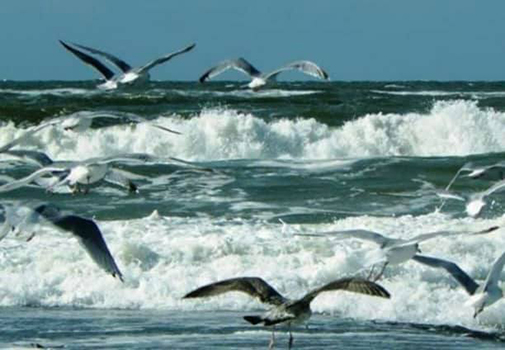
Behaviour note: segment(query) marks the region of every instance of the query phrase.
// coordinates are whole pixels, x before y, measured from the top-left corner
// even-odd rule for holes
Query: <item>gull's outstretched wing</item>
[[[220,74],[229,69],[235,69],[244,73],[252,77],[259,77],[262,73],[258,70],[247,61],[243,58],[234,59],[226,60],[211,68],[204,73],[198,80],[202,83]]]
[[[8,150],[6,151],[0,153],[2,153],[16,157],[24,160],[33,162],[42,167],[47,166],[53,164],[53,160],[45,153],[37,151],[31,150]]]
[[[381,297],[384,298],[390,298],[389,292],[377,283],[367,280],[359,278],[343,278],[331,282],[306,294],[300,301],[304,303],[309,303],[322,292],[342,290],[357,293]]]
[[[25,140],[30,137],[35,133],[51,125],[53,125],[57,123],[54,121],[48,121],[50,122],[40,124],[40,125],[29,128],[25,131],[22,135],[8,143],[0,147],[0,153],[5,152],[9,150],[15,146],[19,144]]]
[[[432,257],[421,255],[415,255],[412,259],[420,263],[431,267],[438,268],[442,268],[449,272],[467,292],[468,294],[472,295],[475,293],[479,286],[475,281],[456,264],[450,261]]]
[[[99,50],[82,45],[74,43],[71,43],[75,46],[85,50],[91,53],[99,55],[105,58],[109,61],[115,65],[122,71],[126,73],[132,69],[132,68],[129,64],[117,57],[109,53]]]
[[[350,229],[352,230],[330,231],[311,234],[299,234],[299,236],[320,236],[318,237],[327,236],[331,236],[338,239],[343,239],[352,238],[370,241],[382,246],[393,242],[397,239],[391,239],[384,236],[376,232],[360,229]]]
[[[330,79],[328,75],[324,70],[314,63],[310,61],[297,61],[286,65],[280,68],[265,75],[265,80],[271,79],[275,79],[277,75],[284,71],[291,70],[298,70],[306,74],[320,79],[326,80]]]
[[[65,172],[66,170],[65,168],[51,167],[46,167],[38,170],[29,175],[24,178],[10,182],[0,186],[0,193],[10,191],[26,185],[30,183],[40,177],[46,174],[54,172]]]
[[[233,291],[242,292],[259,299],[261,302],[279,306],[287,300],[272,287],[262,279],[257,277],[241,277],[239,278],[233,278],[209,284],[199,288],[185,295],[183,298],[192,298],[213,296]]]
[[[489,273],[483,285],[484,290],[488,290],[488,288],[493,286],[497,286],[499,279],[505,263],[505,251],[501,256],[497,258],[493,264]]]
[[[113,276],[118,278],[123,282],[123,277],[112,256],[108,248],[100,230],[94,221],[74,215],[68,215],[55,218],[49,220],[57,227],[62,230],[70,232],[76,236],[94,262],[105,271]]]
[[[497,192],[504,189],[502,188],[505,188],[505,179],[500,181],[499,181],[494,184],[488,189],[482,193],[482,197],[481,198],[488,196],[495,192]]]
[[[192,44],[182,49],[159,58],[152,61],[141,67],[136,71],[139,73],[143,73],[148,71],[152,68],[169,60],[178,55],[188,52],[193,49],[196,45],[197,44]]]
[[[106,80],[110,80],[114,75],[112,71],[99,61],[93,57],[82,52],[68,45],[64,42],[60,40],[59,42],[69,51],[85,63],[91,66],[99,72]]]
[[[471,235],[476,234],[483,234],[491,232],[496,230],[499,229],[499,226],[493,226],[483,230],[475,231],[465,231],[467,230],[459,231],[437,231],[418,235],[411,239],[406,240],[405,243],[409,243],[420,242],[434,238],[440,236],[450,236],[454,235],[467,234]]]
[[[109,168],[109,170],[104,178],[104,180],[110,183],[126,188],[130,192],[134,193],[138,192],[138,188],[136,184],[131,179],[135,177],[140,177],[135,174],[126,171],[121,169]]]

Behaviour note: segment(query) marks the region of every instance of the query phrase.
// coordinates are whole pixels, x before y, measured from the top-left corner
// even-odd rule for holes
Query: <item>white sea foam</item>
[[[394,95],[401,96],[429,96],[438,97],[442,96],[463,97],[470,97],[475,99],[498,98],[505,96],[505,91],[446,91],[439,90],[411,91],[398,91],[376,90],[371,90],[372,92],[380,94]]]
[[[45,150],[54,159],[79,159],[83,156],[93,157],[130,152],[145,152],[160,156],[174,156],[188,160],[269,159],[312,160],[393,156],[432,156],[463,155],[505,151],[505,113],[489,108],[480,108],[475,101],[437,101],[428,113],[386,114],[369,114],[347,122],[339,127],[332,127],[308,117],[293,119],[280,118],[266,121],[249,113],[243,113],[230,109],[205,109],[190,118],[183,118],[177,115],[161,116],[154,121],[158,124],[180,132],[184,135],[169,134],[144,123],[134,126],[121,125],[99,129],[93,129],[80,134],[64,131],[56,127],[46,128],[29,139],[22,147]],[[0,145],[8,142],[25,132],[10,123],[0,126]]]
[[[352,275],[366,264],[360,258],[374,245],[356,240],[335,241],[329,238],[310,238],[293,235],[293,232],[309,233],[334,229],[365,228],[386,233],[392,236],[406,238],[428,231],[448,229],[463,229],[474,230],[503,223],[504,217],[490,220],[456,219],[439,214],[433,214],[415,217],[409,215],[393,218],[381,218],[364,216],[341,219],[332,224],[305,225],[283,228],[282,224],[243,220],[217,220],[209,218],[167,218],[155,214],[143,219],[124,221],[97,222],[125,278],[124,284],[106,274],[95,265],[74,239],[63,233],[45,230],[28,243],[9,236],[0,244],[0,306],[22,305],[175,310],[234,310],[255,311],[264,307],[259,302],[239,293],[205,299],[181,300],[184,294],[201,285],[223,279],[240,276],[261,276],[287,297],[299,297],[309,290],[341,277]],[[473,328],[505,325],[505,300],[500,301],[485,310],[477,320],[472,318],[473,308],[463,306],[468,296],[446,271],[431,268],[411,261],[388,269],[381,284],[391,292],[392,300],[385,300],[342,292],[323,294],[313,302],[314,312],[335,313],[346,317],[439,324],[458,324]],[[480,281],[484,279],[494,259],[501,254],[505,245],[503,229],[488,235],[439,237],[421,244],[422,253],[455,261],[474,278]]]

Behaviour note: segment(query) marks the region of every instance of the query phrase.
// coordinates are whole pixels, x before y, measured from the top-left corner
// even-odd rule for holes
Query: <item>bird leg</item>
[[[293,344],[293,337],[290,326],[288,326],[289,337],[288,348],[289,349],[291,349]]]
[[[275,326],[273,326],[272,329],[272,334],[268,349],[270,350],[273,349],[273,348],[275,344]]]
[[[375,266],[375,264],[373,265],[372,266],[368,275],[366,279],[369,280],[371,280],[371,276],[372,277]]]
[[[387,260],[383,265],[383,266],[380,272],[373,280],[373,282],[375,282],[379,280],[382,276],[384,272],[386,267],[388,264]]]
[[[34,238],[36,234],[35,232],[32,232],[30,236],[26,239],[26,242],[28,242],[32,240]]]

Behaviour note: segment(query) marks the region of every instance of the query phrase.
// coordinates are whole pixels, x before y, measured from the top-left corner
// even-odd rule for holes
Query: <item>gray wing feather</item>
[[[174,57],[184,53],[188,52],[193,49],[196,45],[197,44],[192,44],[182,49],[159,58],[152,61],[143,66],[138,69],[138,73],[141,73],[146,72],[157,65],[161,64],[173,58]]]
[[[270,79],[274,79],[278,74],[287,70],[298,70],[308,75],[321,79],[328,80],[329,78],[328,74],[324,70],[314,63],[310,61],[297,61],[286,65],[272,72],[268,73],[265,77],[266,80]]]
[[[427,256],[419,255],[415,255],[412,259],[420,263],[431,267],[438,268],[442,268],[449,272],[467,292],[468,294],[472,295],[475,293],[479,286],[474,280],[457,265],[455,263],[445,260],[437,258]]]
[[[109,53],[92,48],[82,45],[74,43],[71,43],[75,46],[94,54],[100,55],[115,65],[122,71],[126,73],[132,69],[132,68],[129,64],[117,57]]]
[[[467,231],[439,231],[422,234],[415,237],[406,241],[405,243],[421,242],[439,236],[448,236],[464,234],[484,234],[489,233],[496,230],[500,228],[499,226],[493,226],[483,230],[471,232]]]
[[[256,277],[242,277],[238,278],[233,278],[206,285],[195,290],[185,295],[183,298],[192,298],[213,296],[222,294],[231,291],[242,292],[259,299],[261,302],[274,305],[280,305],[286,301],[286,299],[267,283],[263,279]]]
[[[243,58],[239,58],[237,59],[233,59],[224,61],[206,71],[198,80],[202,83],[220,74],[229,69],[235,69],[244,73],[252,77],[259,77],[262,73],[258,70],[247,61]]]
[[[72,232],[80,241],[84,248],[95,263],[105,271],[113,276],[119,278],[122,282],[123,280],[122,274],[116,264],[108,248],[100,230],[94,221],[74,215],[68,215],[57,218],[48,218],[55,226],[65,231]]]
[[[494,285],[497,285],[500,276],[504,266],[505,262],[505,251],[501,256],[497,258],[493,264],[484,284],[486,291],[490,286]]]
[[[310,302],[322,292],[342,290],[357,293],[380,297],[385,298],[390,298],[389,292],[380,285],[374,282],[367,280],[359,278],[345,278],[336,280],[329,283],[306,294],[301,301],[304,302]]]

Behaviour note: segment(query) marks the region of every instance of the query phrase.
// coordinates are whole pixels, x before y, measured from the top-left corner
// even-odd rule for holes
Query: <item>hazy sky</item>
[[[96,79],[100,75],[62,48],[57,40],[62,39],[101,49],[119,56],[135,67],[194,42],[198,44],[193,51],[151,70],[153,80],[195,80],[209,67],[226,58],[245,57],[260,70],[269,71],[294,60],[304,59],[313,60],[327,70],[333,81],[344,80],[505,80],[505,1],[501,0],[261,0],[252,1],[232,0],[189,0],[179,1],[157,0],[2,0],[0,11],[1,46],[0,79],[27,80],[77,80]],[[239,72],[227,72],[219,77],[223,79],[243,79]],[[289,73],[284,78],[299,79],[301,74]]]

